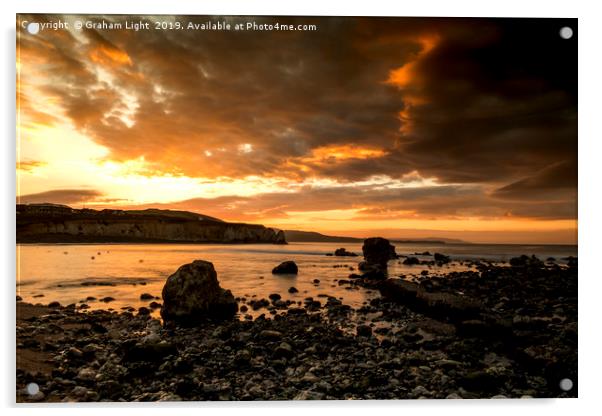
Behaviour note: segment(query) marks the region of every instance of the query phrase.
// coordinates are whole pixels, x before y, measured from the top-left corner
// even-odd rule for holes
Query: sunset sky
[[[155,31],[44,30],[33,36],[18,25],[17,79],[17,202],[52,202],[78,207],[160,208],[189,210],[231,221],[259,223],[274,227],[362,237],[376,235],[403,238],[434,237],[458,238],[474,242],[577,243],[577,20],[565,19],[283,18],[215,18],[215,20],[317,24],[318,31],[269,32]],[[58,21],[95,20],[91,17],[20,15],[18,21]],[[568,40],[559,37],[560,27],[571,26],[576,36]],[[209,17],[178,17],[182,21],[206,22]],[[125,17],[105,16],[104,20],[125,22]],[[175,17],[141,17],[151,22]]]

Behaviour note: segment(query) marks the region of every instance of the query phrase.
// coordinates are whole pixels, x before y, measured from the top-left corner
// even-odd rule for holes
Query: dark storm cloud
[[[83,41],[69,34],[49,33],[43,39],[23,34],[22,46],[31,54],[48,57],[49,93],[59,97],[68,116],[94,140],[108,148],[114,161],[143,157],[155,170],[197,177],[283,176],[295,180],[311,177],[332,178],[344,183],[382,174],[396,179],[414,171],[450,186],[435,190],[436,204],[428,194],[422,194],[423,204],[405,194],[364,193],[370,197],[332,202],[324,191],[307,190],[298,195],[305,207],[315,205],[317,209],[363,203],[367,208],[404,209],[407,197],[413,201],[412,207],[428,214],[469,212],[559,218],[576,218],[573,196],[566,189],[576,191],[577,130],[576,85],[576,39],[562,40],[557,30],[567,24],[576,29],[576,20],[532,19],[306,18],[226,18],[233,23],[243,21],[318,24],[317,32],[82,31]],[[315,149],[345,146],[383,150],[372,158],[353,156],[316,160]],[[277,212],[291,195],[264,194],[250,199],[232,197],[255,206],[256,212]],[[440,196],[444,189],[471,189],[472,195]],[[547,173],[563,166],[575,173],[567,176]],[[207,17],[181,19],[206,23]]]
[[[577,167],[575,161],[556,163],[537,172],[530,176],[517,181],[496,190],[493,194],[494,197],[519,200],[528,199],[541,196],[546,196],[569,199],[576,201]]]
[[[498,200],[488,197],[480,186],[453,185],[395,189],[383,187],[349,185],[325,188],[308,188],[293,192],[274,192],[245,197],[241,196],[226,196],[214,198],[197,198],[165,204],[155,203],[143,205],[134,205],[127,208],[140,208],[157,207],[202,212],[208,215],[231,221],[273,221],[278,218],[286,218],[294,216],[294,212],[315,212],[327,210],[345,210],[354,209],[358,211],[354,220],[426,219],[496,218],[518,217],[536,219],[555,219],[570,218],[574,210],[574,200],[540,201],[536,200],[524,201]]]
[[[94,201],[103,195],[102,193],[96,190],[68,189],[61,189],[59,190],[55,190],[32,194],[24,195],[17,198],[17,203],[27,204],[36,203],[53,203],[69,205],[74,205]]]
[[[558,36],[558,29],[566,23],[576,28],[576,21],[513,19],[514,20],[484,21],[485,31],[476,26],[474,37],[451,33],[441,38],[440,44],[417,63],[416,70],[423,80],[419,93],[426,103],[413,109],[410,113],[415,129],[401,140],[402,147],[415,167],[445,180],[465,182],[499,182],[531,176],[541,169],[560,163],[575,164],[577,155],[577,108],[576,104],[577,60],[576,39],[564,40]],[[576,176],[571,174],[572,186],[576,187]]]

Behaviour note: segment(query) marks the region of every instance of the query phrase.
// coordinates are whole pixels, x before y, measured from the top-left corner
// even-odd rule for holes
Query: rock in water
[[[543,267],[544,263],[538,258],[534,255],[530,256],[523,255],[519,257],[515,257],[510,259],[510,265],[513,267],[539,268]]]
[[[439,263],[446,264],[450,262],[450,257],[442,254],[440,253],[434,253],[434,258],[435,262]]]
[[[182,324],[195,324],[208,318],[215,319],[230,319],[238,312],[238,305],[230,290],[224,290],[219,285],[216,272],[212,263],[201,260],[197,260],[191,263],[183,265],[167,279],[162,291],[163,305],[161,309],[161,316],[166,321],[172,321]]]
[[[298,268],[295,262],[293,261],[286,261],[277,266],[272,270],[272,274],[298,274]]]
[[[338,256],[355,257],[358,255],[356,254],[348,251],[344,248],[339,248],[334,251],[334,256]]]
[[[420,260],[416,257],[409,256],[411,257],[407,257],[403,262],[404,265],[416,265],[420,264]]]
[[[398,258],[394,246],[390,244],[389,240],[379,237],[365,239],[362,249],[364,257],[367,263],[373,265],[378,265],[386,270],[388,260],[394,259]]]

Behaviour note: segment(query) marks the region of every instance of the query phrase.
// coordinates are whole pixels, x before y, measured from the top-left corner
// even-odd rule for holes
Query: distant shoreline
[[[142,241],[103,241],[55,242],[47,241],[43,242],[19,241],[15,242],[17,246],[62,246],[105,245],[215,245],[238,246],[258,244],[259,245],[274,245],[274,243],[264,242],[254,242],[250,243],[246,242],[210,242],[176,241],[170,240],[164,241],[148,240]],[[473,242],[453,243],[426,241],[399,241],[391,240],[391,243],[398,244],[409,245],[413,244],[418,245],[440,245],[448,247],[461,246],[489,246],[506,247],[510,246],[515,247],[533,246],[544,247],[564,247],[578,249],[578,244],[562,244],[540,243],[477,243]],[[361,244],[363,241],[351,242],[321,241],[288,241],[286,245],[327,244],[336,244],[344,246],[346,244]]]

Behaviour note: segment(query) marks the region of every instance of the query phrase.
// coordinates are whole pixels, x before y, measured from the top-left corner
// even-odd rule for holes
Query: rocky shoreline
[[[81,311],[74,306],[17,304],[17,402],[105,401],[246,400],[469,398],[577,397],[577,259],[568,267],[526,259],[512,265],[478,264],[478,271],[452,272],[443,277],[423,276],[409,288],[420,294],[408,298],[390,289],[402,279],[370,280],[371,274],[342,283],[379,289],[382,295],[355,311],[336,298],[308,299],[301,305],[287,300],[284,293],[262,300],[241,300],[240,319],[196,322],[194,326],[182,326],[152,318],[147,312]],[[559,384],[562,379],[572,379],[573,388],[564,392]],[[266,311],[254,319],[243,312],[249,308]],[[40,392],[28,394],[27,385],[37,383]],[[453,302],[456,309],[441,309],[448,302]],[[450,299],[463,298],[459,305]]]

